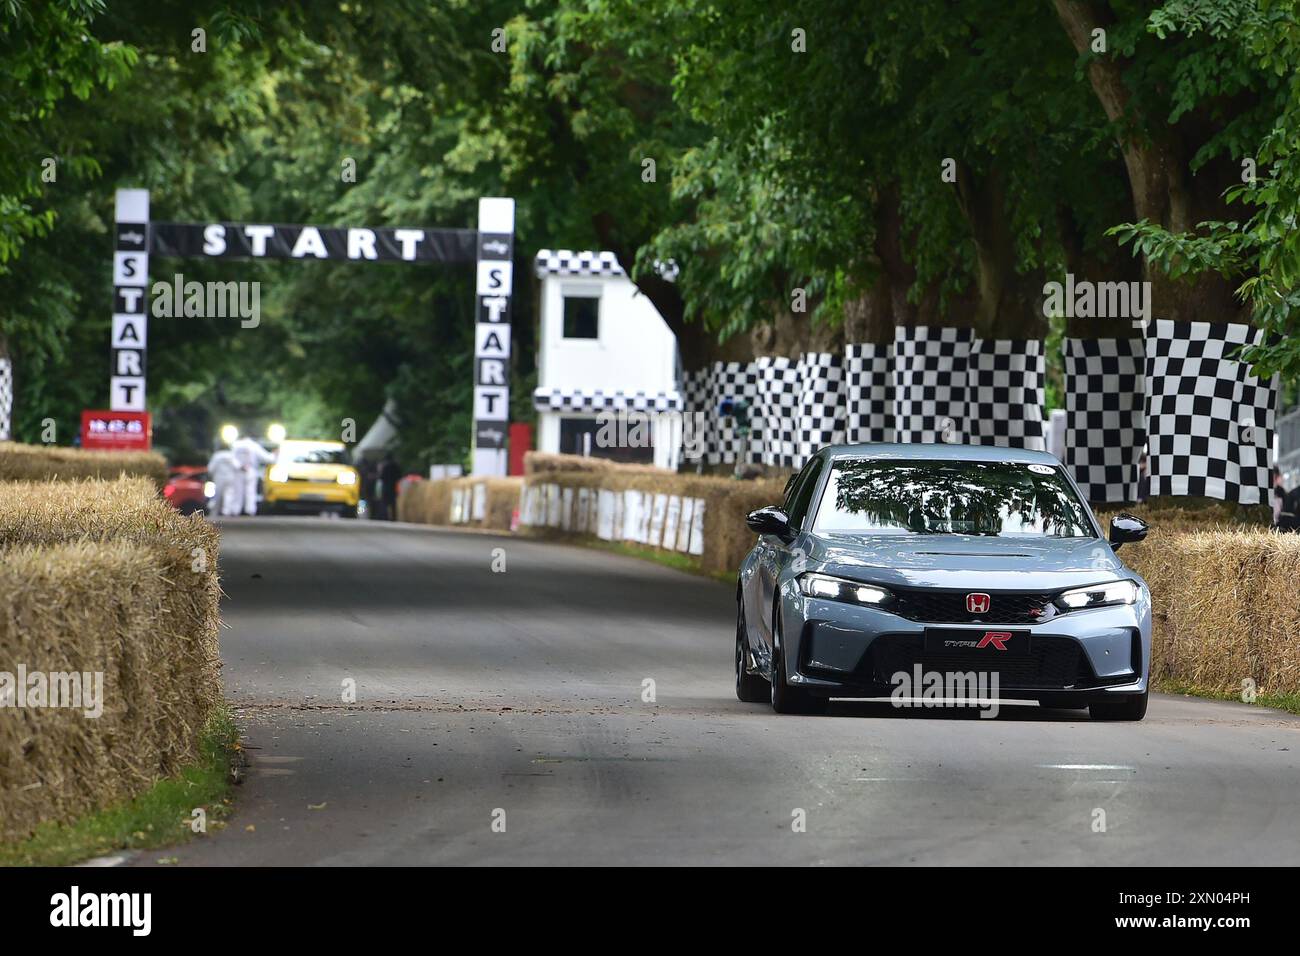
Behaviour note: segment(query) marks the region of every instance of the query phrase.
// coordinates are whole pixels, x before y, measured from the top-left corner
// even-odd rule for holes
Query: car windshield
[[[1057,467],[1019,462],[844,459],[835,461],[813,523],[813,531],[895,534],[948,534],[1041,537],[1091,537],[1095,535],[1083,504]]]
[[[281,460],[296,463],[329,464],[349,464],[348,454],[345,448],[326,446],[297,448],[288,450],[283,454]]]

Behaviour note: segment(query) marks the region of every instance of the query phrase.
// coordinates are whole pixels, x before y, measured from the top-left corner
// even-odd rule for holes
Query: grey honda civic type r
[[[923,444],[824,447],[787,485],[784,503],[753,511],[746,520],[760,538],[741,564],[737,585],[736,692],[743,702],[768,702],[779,713],[822,713],[831,698],[887,698],[911,674],[976,672],[993,677],[998,699],[1031,700],[1050,707],[1088,708],[1094,720],[1141,720],[1147,708],[1152,608],[1147,584],[1114,554],[1121,544],[1143,540],[1148,526],[1129,514],[1113,518],[1107,538],[1067,470],[1050,454],[1006,448]]]

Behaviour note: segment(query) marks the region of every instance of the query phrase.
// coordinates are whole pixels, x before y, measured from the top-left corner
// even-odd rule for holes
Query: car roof
[[[1057,458],[1047,452],[1008,447],[939,443],[873,443],[869,444],[835,445],[824,448],[823,453],[830,459],[866,458],[884,460],[935,460],[1034,463],[1057,466],[1061,464]]]

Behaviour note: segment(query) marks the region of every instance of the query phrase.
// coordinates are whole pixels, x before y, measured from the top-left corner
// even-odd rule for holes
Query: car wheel
[[[356,519],[358,511],[357,506],[344,506],[341,510],[342,517],[350,519]]]
[[[1132,696],[1122,700],[1094,703],[1089,706],[1089,712],[1092,720],[1110,721],[1139,721],[1143,719],[1147,710],[1148,692],[1144,694]]]
[[[775,611],[773,629],[773,646],[770,688],[770,704],[777,713],[788,714],[809,714],[824,713],[829,703],[829,699],[816,697],[799,688],[791,688],[786,681],[783,647],[781,637],[780,613]]]
[[[748,703],[761,703],[770,701],[770,690],[767,681],[759,674],[752,674],[746,671],[746,659],[748,655],[747,636],[747,629],[742,602],[738,601],[738,612],[735,654],[736,676],[736,695],[739,700]]]

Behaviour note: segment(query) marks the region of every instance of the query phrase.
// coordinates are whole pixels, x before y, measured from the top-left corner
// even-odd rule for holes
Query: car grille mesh
[[[1013,624],[1033,624],[1053,615],[1052,601],[1053,593],[1002,593],[990,592],[990,606],[986,614],[973,614],[966,609],[966,591],[952,592],[894,589],[895,597],[888,609],[897,615],[916,622],[936,624],[956,623]]]
[[[1028,656],[1004,659],[990,655],[975,659],[970,653],[925,651],[922,636],[889,634],[877,637],[863,663],[874,672],[869,677],[877,683],[889,684],[892,676],[898,673],[912,674],[918,664],[924,671],[997,673],[1001,689],[1063,689],[1098,685],[1077,641],[1065,637],[1034,636]]]

